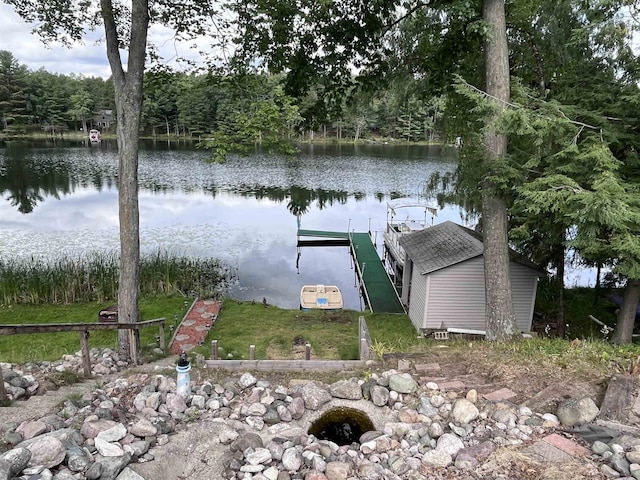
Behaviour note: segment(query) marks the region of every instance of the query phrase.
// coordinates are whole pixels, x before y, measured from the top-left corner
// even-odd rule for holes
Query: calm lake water
[[[237,282],[229,293],[234,298],[261,301],[265,296],[268,302],[286,308],[298,308],[300,287],[304,284],[336,284],[342,289],[346,308],[360,310],[362,305],[347,247],[296,247],[298,225],[306,229],[341,231],[372,231],[382,256],[382,235],[386,220],[386,202],[392,198],[421,195],[427,178],[434,172],[447,172],[456,167],[455,151],[433,147],[372,145],[303,146],[303,151],[293,159],[256,155],[230,158],[225,165],[206,163],[207,154],[190,146],[148,143],[142,146],[139,169],[141,240],[143,254],[166,250],[177,255],[219,258],[237,271]],[[88,147],[80,143],[54,146],[28,146],[12,143],[0,145],[0,256],[6,258],[73,256],[93,251],[113,252],[118,250],[117,153],[114,143],[103,142],[100,146]],[[435,221],[452,220],[463,224],[459,209],[452,206],[441,210]]]

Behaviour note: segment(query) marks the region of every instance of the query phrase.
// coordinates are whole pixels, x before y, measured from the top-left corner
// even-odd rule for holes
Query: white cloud
[[[100,29],[94,32],[87,32],[84,43],[78,43],[69,48],[60,44],[44,45],[37,34],[32,33],[32,26],[25,22],[13,9],[10,5],[0,2],[0,33],[1,31],[0,50],[10,51],[20,64],[26,65],[29,69],[35,71],[41,69],[53,73],[82,75],[86,77],[94,77],[109,78],[111,72],[106,55],[106,45],[104,41],[104,33]],[[152,26],[149,31],[148,41],[156,46],[160,55],[167,65],[177,70],[187,68],[176,61],[179,57],[198,62],[200,58],[198,51],[208,50],[208,42],[204,37],[188,43],[176,41],[171,30],[160,26]],[[126,62],[127,55],[123,55],[123,62]]]

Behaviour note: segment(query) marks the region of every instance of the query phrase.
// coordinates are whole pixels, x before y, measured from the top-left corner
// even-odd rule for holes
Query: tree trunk
[[[560,246],[556,259],[556,267],[557,271],[556,280],[556,298],[557,310],[556,315],[557,329],[556,333],[559,338],[563,338],[566,330],[565,305],[565,286],[564,282],[565,266],[565,250],[563,246]],[[563,237],[563,241],[562,245],[564,245],[564,234]]]
[[[482,213],[484,252],[486,302],[485,312],[486,318],[486,332],[488,340],[501,341],[509,340],[517,333],[516,320],[513,308],[509,264],[509,252],[507,232],[507,212],[506,201],[497,190],[496,186],[489,178],[494,172],[494,164],[507,154],[507,136],[491,131],[490,123],[494,120],[489,117],[484,137],[485,153],[484,168],[486,177],[482,182]],[[508,102],[510,97],[508,54],[504,4],[504,0],[484,0],[483,17],[490,30],[485,41],[486,83],[487,93],[499,102]],[[503,109],[505,104],[499,103],[498,108]]]
[[[146,42],[149,19],[148,12],[148,0],[132,0],[131,29],[127,70],[123,69],[119,51],[119,43],[111,0],[101,0],[101,11],[104,21],[107,44],[107,53],[113,76],[117,114],[118,168],[120,240],[120,260],[118,302],[118,321],[122,323],[134,323],[139,321],[138,301],[139,293],[138,287],[140,255],[138,190],[138,152],[139,130],[142,105],[142,91],[146,49]],[[118,349],[121,355],[128,356],[137,345],[131,345],[128,330],[119,330]]]
[[[616,344],[631,344],[637,309],[640,301],[640,279],[628,279],[621,307],[618,313],[617,322],[611,341]]]

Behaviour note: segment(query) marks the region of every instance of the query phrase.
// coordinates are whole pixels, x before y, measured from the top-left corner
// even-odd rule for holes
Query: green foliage
[[[29,304],[66,304],[80,302],[112,302],[117,299],[119,259],[115,254],[94,253],[83,257],[61,257],[48,262],[36,259],[22,260],[0,259],[0,299],[4,305]],[[158,253],[142,257],[140,267],[139,290],[144,295],[174,294],[179,293],[186,295],[211,296],[221,295],[233,275],[230,270],[215,259],[196,259],[172,256],[165,252]]]

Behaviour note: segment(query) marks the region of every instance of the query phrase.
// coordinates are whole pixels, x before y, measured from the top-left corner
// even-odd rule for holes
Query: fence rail
[[[150,320],[134,323],[67,323],[45,324],[22,324],[4,325],[0,326],[0,335],[9,335],[43,333],[68,332],[75,331],[79,332],[83,362],[83,367],[86,378],[91,376],[91,370],[89,350],[89,332],[99,330],[129,330],[130,338],[130,353],[132,363],[137,364],[137,352],[134,331],[147,327],[157,325],[159,329],[160,348],[165,350],[165,338],[164,327],[166,320],[164,317],[159,319]],[[0,400],[6,400],[6,393],[4,387],[4,382],[0,368]]]
[[[323,360],[310,358],[311,344],[305,344],[305,359],[291,360],[255,360],[255,345],[249,345],[249,360],[220,360],[218,353],[218,340],[211,341],[211,359],[205,361],[206,368],[211,368],[232,371],[252,370],[257,371],[325,371],[348,370],[365,366],[367,361],[372,358],[371,337],[364,316],[360,316],[358,324],[359,360]]]

